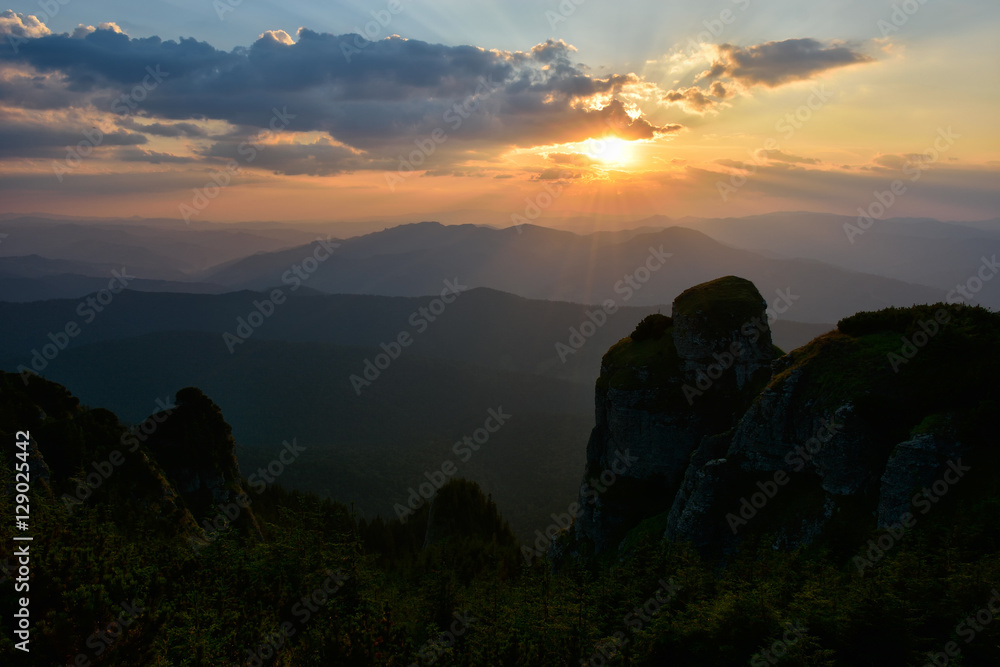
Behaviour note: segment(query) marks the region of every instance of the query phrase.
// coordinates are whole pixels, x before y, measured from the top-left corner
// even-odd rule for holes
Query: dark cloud
[[[150,123],[146,124],[140,123],[130,116],[126,116],[118,119],[118,125],[124,128],[141,132],[145,134],[174,138],[181,137],[205,137],[209,136],[208,132],[196,124],[187,122],[171,123]]]
[[[723,83],[719,81],[714,81],[711,85],[709,89],[711,95],[720,99],[727,99],[733,96],[733,92],[725,87]]]
[[[185,191],[185,196],[189,196],[191,188],[203,187],[213,177],[213,171],[190,170],[135,171],[111,174],[93,173],[78,170],[65,174],[61,182],[50,171],[37,173],[18,173],[6,175],[0,181],[0,191],[10,194],[4,197],[12,197],[26,192],[41,193],[46,197],[58,198],[65,197],[74,199],[91,197],[98,198],[109,196],[159,193],[175,195],[180,191]],[[234,185],[250,185],[254,183],[253,175],[242,173],[233,179]]]
[[[456,167],[452,168],[429,169],[422,175],[425,177],[440,177],[444,176],[461,177],[475,177],[479,178],[492,176],[494,172],[481,168]]]
[[[881,154],[875,157],[872,161],[874,166],[891,170],[900,170],[908,163],[913,163],[927,161],[928,157],[923,154],[909,153],[911,154]]]
[[[774,87],[790,82],[808,79],[824,71],[849,65],[870,62],[874,59],[843,44],[826,45],[814,39],[802,38],[760,44],[746,47],[725,44],[718,46],[718,59],[698,78],[711,79],[726,76],[748,87],[759,85]]]
[[[736,160],[729,158],[720,158],[713,160],[713,163],[736,169],[750,169],[753,165],[745,160]]]
[[[685,89],[671,90],[665,93],[661,97],[662,101],[669,104],[674,103],[679,104],[689,111],[696,113],[702,113],[716,108],[718,102],[707,95],[702,90],[697,87],[690,87]]]
[[[84,125],[74,128],[66,127],[57,129],[41,124],[30,124],[3,119],[0,129],[0,158],[65,158],[69,147],[78,146],[82,141],[88,155],[91,149],[107,146],[132,146],[147,143],[147,138],[140,134],[119,131],[113,132],[101,132],[95,128]]]
[[[197,161],[193,158],[188,156],[180,156],[168,153],[157,152],[134,147],[118,148],[114,154],[115,159],[125,162],[146,162],[154,164],[163,164],[168,163],[187,164]]]
[[[309,144],[280,144],[274,145],[258,144],[254,145],[225,142],[217,142],[202,154],[206,157],[219,158],[235,160],[239,165],[268,170],[277,173],[288,175],[300,175],[323,176],[347,173],[363,169],[390,169],[397,164],[390,160],[372,160],[345,146],[319,141]]]
[[[803,164],[814,165],[821,164],[820,160],[788,154],[779,150],[769,150],[761,149],[756,152],[751,160],[736,160],[728,158],[714,159],[713,163],[734,169],[755,171],[766,164],[772,169],[785,169],[796,168],[795,165]]]
[[[783,152],[779,150],[766,151],[768,160],[783,162],[791,164],[820,164],[819,160],[812,158],[803,157]]]
[[[545,169],[535,175],[531,180],[555,180],[578,179],[584,177],[584,172],[571,170],[564,168],[556,168],[555,167]]]
[[[384,158],[413,150],[414,139],[425,138],[440,127],[449,137],[437,153],[438,158],[482,145],[525,146],[577,141],[612,131],[626,139],[650,138],[680,130],[680,125],[658,126],[641,117],[632,119],[617,99],[599,109],[592,96],[611,98],[641,81],[635,74],[594,75],[570,58],[574,48],[559,40],[550,40],[526,52],[491,51],[472,46],[448,46],[395,37],[367,43],[355,35],[329,35],[300,28],[295,44],[268,32],[249,47],[226,52],[196,40],[164,41],[156,37],[133,39],[114,30],[100,28],[76,35],[48,35],[25,41],[15,54],[8,45],[0,45],[0,62],[29,64],[46,79],[47,95],[31,91],[37,85],[26,78],[0,85],[0,100],[24,106],[25,98],[37,109],[87,105],[110,110],[119,96],[140,90],[135,112],[158,120],[151,127],[123,120],[123,126],[162,136],[204,136],[187,120],[218,119],[252,131],[268,128],[276,108],[294,116],[286,129],[297,132],[322,131],[338,141]],[[314,173],[309,163],[324,164],[315,173],[333,173],[354,168],[352,156],[332,146],[288,149],[305,156],[294,173]],[[155,87],[141,91],[153,71],[163,73]]]
[[[559,164],[568,164],[578,166],[589,166],[598,162],[586,154],[576,153],[552,153],[547,156],[549,160]]]

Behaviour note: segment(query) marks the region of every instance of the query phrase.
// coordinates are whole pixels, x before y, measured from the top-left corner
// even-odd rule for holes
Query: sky
[[[502,225],[595,217],[624,226],[650,216],[736,217],[790,209],[883,217],[928,216],[946,220],[982,220],[1000,217],[1000,133],[996,130],[1000,91],[1000,4],[993,0],[850,0],[806,3],[790,0],[624,1],[591,0],[533,1],[384,0],[336,2],[240,0],[147,0],[143,3],[93,0],[10,0],[0,15],[0,214],[35,212],[64,215],[161,217],[189,221],[416,221],[429,219]]]

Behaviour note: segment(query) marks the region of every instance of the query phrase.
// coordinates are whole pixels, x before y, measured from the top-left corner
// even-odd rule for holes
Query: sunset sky
[[[332,3],[252,0],[10,1],[0,17],[0,211],[76,215],[164,217],[199,221],[421,219],[509,224],[513,213],[541,221],[570,216],[738,216],[781,210],[814,210],[854,215],[899,178],[907,188],[885,215],[972,220],[1000,217],[1000,39],[1000,4],[993,0],[851,0],[806,3],[790,0],[716,0],[688,2],[381,0]]]

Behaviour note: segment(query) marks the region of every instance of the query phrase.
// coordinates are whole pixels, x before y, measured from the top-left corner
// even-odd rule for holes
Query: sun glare
[[[631,142],[615,137],[603,137],[605,138],[588,139],[584,144],[585,153],[593,159],[603,164],[621,166],[628,165],[634,161],[634,150]]]

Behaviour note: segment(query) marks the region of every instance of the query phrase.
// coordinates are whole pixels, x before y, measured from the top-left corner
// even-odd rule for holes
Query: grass
[[[619,554],[628,554],[641,545],[647,542],[655,544],[662,540],[666,530],[670,511],[668,510],[643,520],[626,535],[619,548]]]
[[[898,350],[900,343],[897,335],[886,333],[870,334],[856,338],[835,332],[830,332],[815,339],[797,351],[793,363],[771,380],[770,387],[777,387],[787,381],[793,373],[800,370],[806,372],[808,381],[805,398],[819,400],[824,407],[835,408],[854,398],[871,390],[876,383],[882,384],[893,375],[887,359],[888,353]]]

